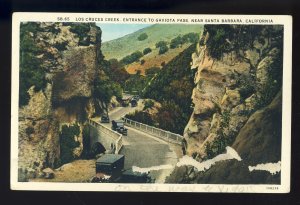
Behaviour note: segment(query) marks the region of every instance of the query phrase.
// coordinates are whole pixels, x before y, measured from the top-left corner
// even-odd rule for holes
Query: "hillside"
[[[197,45],[193,44],[171,60],[170,62],[163,66],[163,67],[151,80],[147,85],[143,91],[143,97],[151,99],[161,104],[158,109],[158,112],[150,116],[151,120],[148,120],[149,118],[144,119],[138,116],[143,116],[148,114],[142,113],[137,113],[132,119],[136,120],[141,121],[146,124],[151,124],[152,121],[157,127],[162,129],[170,131],[175,133],[182,134],[192,112],[191,106],[191,98],[193,87],[193,73],[190,68],[191,56]],[[148,107],[153,107],[153,105]]]
[[[106,42],[104,42],[101,49],[103,54],[107,60],[113,58],[115,58],[119,60],[128,55],[136,51],[142,51],[148,47],[155,49],[155,44],[159,41],[169,41],[179,35],[183,35],[191,32],[200,33],[204,27],[197,25],[182,25],[178,24],[178,25],[173,24],[171,25],[155,24],[155,25],[144,28],[133,33],[117,39]],[[146,33],[148,36],[148,38],[139,42],[138,38],[142,33]]]
[[[141,71],[141,74],[144,75],[146,70],[152,67],[157,67],[161,68],[163,67],[162,64],[164,64],[168,63],[177,56],[181,53],[191,45],[190,43],[186,43],[180,47],[174,49],[170,49],[165,53],[161,55],[159,55],[159,49],[157,48],[153,49],[152,52],[142,57],[141,60],[143,60],[146,62],[143,64],[141,64],[141,61],[135,62],[124,67],[129,74],[134,74],[138,71]]]

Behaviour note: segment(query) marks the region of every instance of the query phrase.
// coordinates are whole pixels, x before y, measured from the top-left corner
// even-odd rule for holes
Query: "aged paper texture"
[[[292,17],[288,16],[223,15],[139,14],[37,13],[13,13],[12,44],[11,189],[20,190],[126,191],[161,192],[214,192],[285,193],[290,191],[291,104]]]

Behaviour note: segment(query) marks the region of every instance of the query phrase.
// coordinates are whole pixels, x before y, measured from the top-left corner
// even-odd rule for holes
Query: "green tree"
[[[144,56],[145,55],[151,52],[152,52],[151,48],[147,47],[149,48],[145,48],[143,51]]]
[[[120,85],[114,82],[110,81],[110,79],[109,78],[105,78],[101,79],[100,78],[96,78],[94,84],[94,96],[99,99],[103,102],[107,104],[109,103],[112,97],[113,96],[115,96],[119,99],[123,98],[122,97],[122,89]]]
[[[128,64],[130,64],[139,60],[143,55],[143,53],[139,51],[137,51],[127,56],[125,56],[122,60],[121,58],[121,63],[123,63],[127,65]]]
[[[150,114],[146,112],[139,111],[135,111],[135,112],[131,114],[127,114],[125,117],[132,120],[142,123],[152,126],[154,125],[154,122]]]
[[[159,48],[165,46],[163,47],[167,46],[167,42],[165,41],[160,41],[155,44],[156,48]]]
[[[183,134],[183,131],[186,124],[182,120],[182,115],[183,115],[182,111],[178,105],[171,101],[166,101],[168,102],[163,102],[161,108],[160,107],[156,117],[156,121],[158,122],[160,128],[166,130],[180,134]]]
[[[59,135],[60,143],[60,155],[61,163],[63,164],[71,162],[74,158],[73,152],[74,148],[78,147],[81,144],[77,141],[75,141],[75,136],[78,136],[80,133],[80,129],[78,125],[79,124],[75,124],[68,126],[69,125],[64,125],[63,124],[62,129]]]
[[[139,41],[142,41],[148,38],[148,35],[145,33],[143,33],[139,35],[138,38]]]
[[[42,65],[42,61],[40,58],[36,57],[44,52],[36,43],[35,40],[35,35],[37,31],[41,31],[38,23],[31,22],[29,23],[21,23],[20,30],[20,80],[19,103],[19,107],[27,104],[29,99],[28,90],[31,86],[35,86],[35,91],[38,91],[44,89],[46,85],[45,72],[41,65]]]
[[[175,37],[175,38],[171,40],[170,44],[170,48],[172,49],[176,48],[181,45],[183,44],[183,40],[181,36],[179,36]]]
[[[145,110],[149,108],[151,108],[155,105],[154,104],[153,100],[146,100],[144,104],[144,106],[143,110]]]
[[[159,49],[159,55],[166,53],[168,51],[168,47],[166,44],[165,46],[161,46]]]
[[[118,84],[122,87],[124,87],[125,82],[130,76],[126,70],[125,69],[124,64],[116,59],[111,59],[108,61],[104,60],[101,62],[101,66],[103,69],[105,73],[110,79],[112,81]]]
[[[187,42],[192,43],[197,43],[199,40],[199,34],[192,32],[191,33],[185,34],[182,38],[183,43],[189,43]]]

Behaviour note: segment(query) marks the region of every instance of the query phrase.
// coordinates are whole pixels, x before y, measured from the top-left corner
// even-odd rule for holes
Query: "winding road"
[[[126,127],[128,128],[128,135],[123,137],[123,147],[119,153],[125,155],[125,169],[129,169],[134,166],[142,168],[146,168],[155,166],[166,165],[175,165],[180,157],[180,147],[173,145],[140,131],[130,127]],[[109,113],[110,120],[115,120],[119,119],[126,114],[134,111],[142,106],[142,101],[140,99],[137,107],[118,107],[113,110]],[[172,169],[163,169],[156,171],[150,171],[150,176],[155,179],[155,183],[164,183],[165,177],[171,173]],[[111,128],[111,123],[101,123],[105,126]],[[95,118],[95,120],[99,121],[99,118]]]

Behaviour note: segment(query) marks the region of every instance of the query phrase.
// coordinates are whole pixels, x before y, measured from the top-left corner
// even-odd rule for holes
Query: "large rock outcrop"
[[[228,161],[219,163],[205,172],[190,171],[188,167],[177,168],[171,176],[168,182],[213,183],[280,183],[280,176],[271,177],[270,173],[264,173],[255,180],[248,170],[248,166],[259,163],[276,162],[280,161],[281,149],[280,133],[281,121],[281,96],[280,92],[282,80],[282,40],[283,32],[281,26],[260,26],[206,25],[196,52],[192,56],[192,69],[196,70],[194,82],[195,86],[192,97],[194,110],[189,122],[185,128],[184,137],[187,154],[202,162],[224,152],[226,146],[231,146],[242,156],[243,162]],[[185,176],[187,172],[194,173],[190,178]],[[235,177],[238,173],[241,177]]]
[[[43,69],[47,83],[46,87],[37,91],[33,85],[28,91],[29,97],[28,104],[20,107],[19,112],[19,180],[24,181],[28,178],[37,177],[42,174],[42,170],[48,167],[52,168],[60,165],[61,161],[60,157],[61,129],[62,125],[71,125],[75,124],[79,126],[79,134],[73,135],[77,145],[73,151],[73,158],[80,157],[83,149],[83,145],[82,132],[85,119],[93,115],[99,108],[99,102],[92,96],[94,77],[101,75],[101,70],[99,64],[102,60],[102,55],[100,51],[101,41],[101,29],[94,24],[90,23],[85,24],[67,23],[30,23],[23,23],[25,26],[31,24],[34,29],[28,31],[22,30],[27,37],[22,44],[32,41],[40,52],[31,57],[41,62],[39,67]],[[21,55],[33,55],[34,52],[25,50]]]

